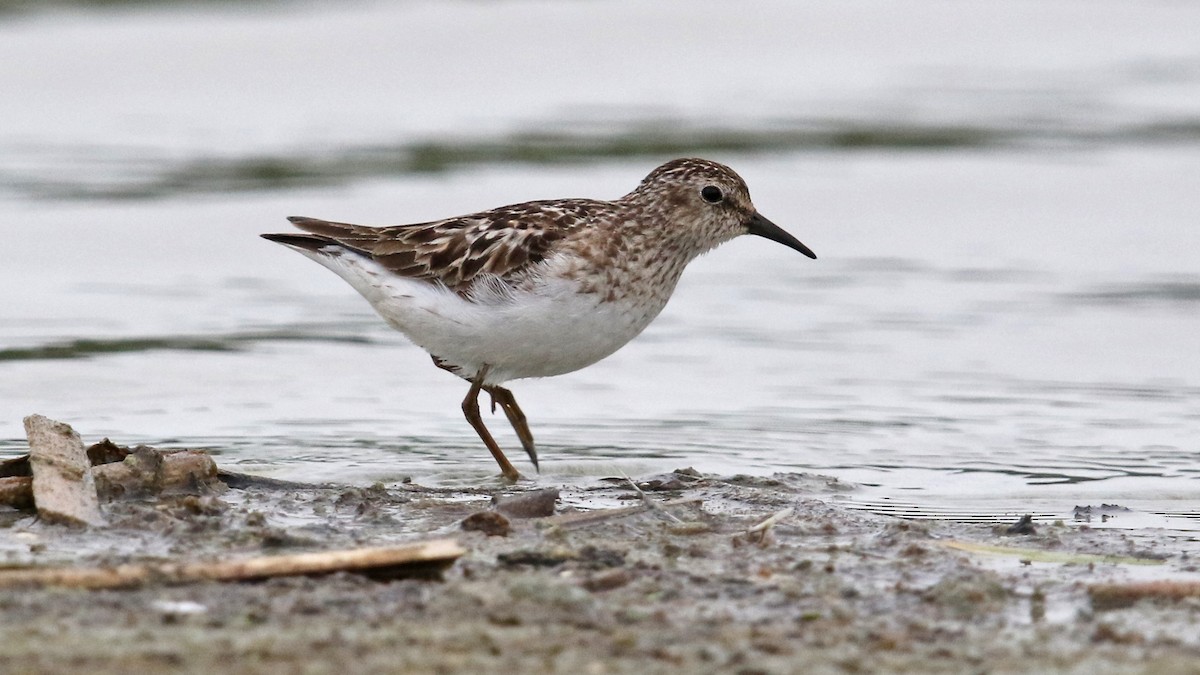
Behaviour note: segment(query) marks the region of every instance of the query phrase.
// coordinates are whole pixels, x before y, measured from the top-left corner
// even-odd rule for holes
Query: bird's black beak
[[[756,211],[748,223],[748,233],[769,239],[787,246],[813,259],[817,258],[814,252],[787,232],[764,217]]]

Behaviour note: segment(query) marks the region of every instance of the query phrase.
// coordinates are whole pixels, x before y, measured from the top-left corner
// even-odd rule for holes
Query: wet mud
[[[1100,530],[1069,523],[1025,523],[1019,528],[901,520],[844,508],[838,504],[854,487],[812,474],[714,477],[683,469],[672,474],[552,490],[543,485],[489,486],[462,490],[414,485],[313,486],[225,475],[235,486],[222,491],[122,499],[104,504],[107,527],[80,529],[50,525],[21,510],[0,512],[0,557],[5,567],[101,567],[137,562],[236,560],[244,557],[454,538],[467,552],[436,580],[374,580],[354,573],[278,578],[252,583],[144,583],[119,591],[34,587],[0,589],[0,670],[8,672],[140,672],[163,669],[260,673],[357,671],[472,672],[982,672],[1193,673],[1200,662],[1200,597],[1186,584],[1200,576],[1194,543],[1165,533]],[[1146,582],[1175,584],[1173,593],[1141,593]]]

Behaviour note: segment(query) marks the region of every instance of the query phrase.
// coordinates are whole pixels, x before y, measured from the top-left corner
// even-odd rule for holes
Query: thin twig
[[[640,496],[644,504],[651,509],[664,515],[676,524],[683,524],[683,521],[663,508],[658,504],[649,498],[645,493],[629,476],[622,472],[622,475]]]
[[[747,530],[747,534],[767,531],[777,523],[783,519],[790,516],[794,513],[794,509],[789,507],[779,511],[757,524]]]

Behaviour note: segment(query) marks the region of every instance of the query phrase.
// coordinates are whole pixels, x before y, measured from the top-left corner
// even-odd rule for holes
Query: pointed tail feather
[[[316,251],[328,246],[339,246],[338,242],[325,237],[305,234],[277,233],[266,233],[259,235],[265,239],[289,246],[307,250]]]

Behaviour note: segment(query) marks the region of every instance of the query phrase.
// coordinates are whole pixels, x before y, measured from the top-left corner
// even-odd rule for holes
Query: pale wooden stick
[[[408,576],[426,576],[451,564],[466,551],[453,540],[443,539],[403,546],[364,548],[250,558],[242,560],[214,562],[129,564],[103,568],[35,568],[0,570],[0,587],[59,586],[88,589],[119,588],[153,583],[176,584],[203,581],[245,581],[281,576],[313,575],[348,571],[389,578]]]
[[[1200,581],[1188,580],[1159,580],[1146,582],[1093,584],[1087,589],[1094,609],[1105,610],[1128,607],[1143,599],[1153,599],[1171,601],[1178,601],[1188,598],[1200,598]]]

